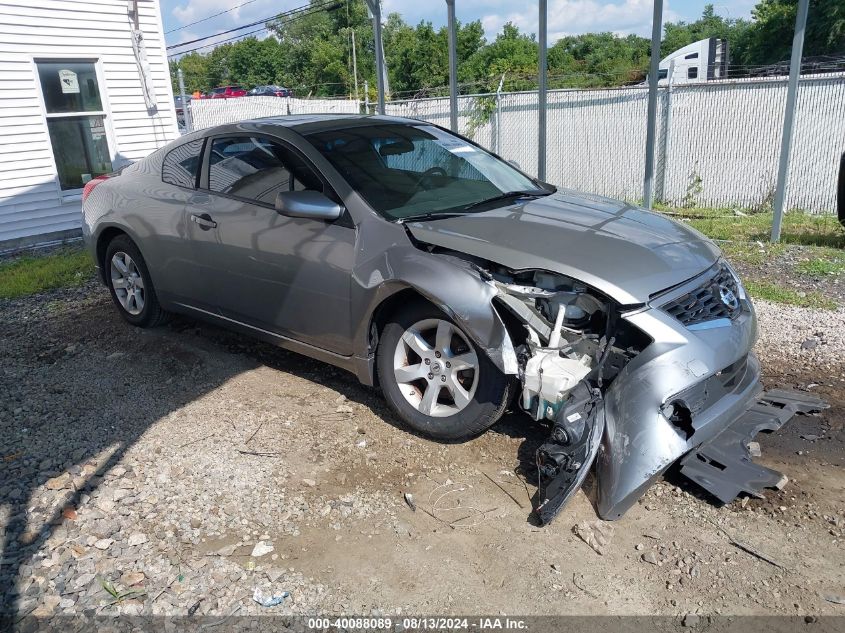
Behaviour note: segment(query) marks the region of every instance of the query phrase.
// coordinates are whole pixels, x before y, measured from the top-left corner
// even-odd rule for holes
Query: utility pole
[[[654,194],[654,165],[657,105],[660,55],[660,47],[662,31],[662,0],[654,0],[652,31],[651,53],[649,73],[649,88],[647,112],[647,124],[645,170],[643,195],[645,209],[652,209]]]
[[[771,234],[771,242],[779,242],[781,235],[781,229],[788,182],[788,173],[792,139],[794,128],[794,116],[797,103],[797,96],[798,82],[800,76],[804,37],[807,20],[809,0],[799,0],[797,11],[790,66],[784,122],[783,127],[781,149],[773,210],[773,224]]]
[[[457,60],[457,55],[456,48],[457,44],[455,10],[455,0],[446,0],[447,8],[448,36],[449,81],[450,95],[450,129],[454,132],[458,132]]]
[[[384,59],[383,39],[381,19],[381,13],[380,0],[366,0],[368,6],[372,15],[374,31],[376,62],[377,86],[377,110],[378,114],[385,115],[386,70]]]
[[[351,32],[352,50],[353,73],[354,79],[354,83],[355,97],[356,101],[359,100],[358,76],[357,73],[357,58],[356,51],[355,32],[353,28]]]
[[[547,119],[546,115],[547,101],[547,0],[539,0],[539,52],[538,120],[538,167],[537,172],[539,181],[546,181],[547,130]]]

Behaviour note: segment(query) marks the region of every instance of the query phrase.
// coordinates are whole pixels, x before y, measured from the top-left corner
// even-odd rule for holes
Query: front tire
[[[475,436],[493,425],[503,414],[510,399],[511,383],[461,329],[436,308],[427,304],[415,303],[399,311],[385,327],[381,335],[377,352],[377,369],[380,384],[390,407],[408,426],[424,435],[440,440],[455,440]]]
[[[128,323],[140,327],[154,327],[166,321],[170,315],[160,307],[150,274],[144,259],[135,243],[126,235],[117,235],[108,245],[103,263],[105,275],[112,299],[121,315]]]

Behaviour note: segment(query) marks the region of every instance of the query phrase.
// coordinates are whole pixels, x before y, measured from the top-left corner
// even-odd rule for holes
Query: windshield
[[[400,220],[414,216],[460,211],[510,192],[526,191],[542,195],[550,192],[541,190],[536,183],[503,161],[464,140],[433,126],[397,124],[383,124],[312,133],[306,137],[366,200],[378,213],[391,220]],[[506,198],[500,204],[507,204]]]

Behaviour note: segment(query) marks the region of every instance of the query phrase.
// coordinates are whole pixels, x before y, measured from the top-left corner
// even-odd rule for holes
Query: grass
[[[769,242],[773,217],[771,213],[746,213],[724,208],[707,208],[677,209],[664,207],[656,209],[676,219],[682,220],[713,239],[742,242]],[[845,249],[845,230],[834,215],[814,215],[799,211],[790,211],[784,215],[780,243]]]
[[[800,273],[812,277],[836,276],[845,272],[845,252],[832,249],[818,249],[810,259],[803,260],[796,265],[796,270]]]
[[[80,286],[92,276],[94,269],[90,255],[82,248],[64,248],[48,254],[39,256],[27,255],[4,262],[0,262],[0,298],[16,298],[58,288]]]
[[[745,280],[744,285],[747,291],[752,297],[772,302],[802,307],[832,310],[837,308],[837,303],[817,291],[802,292],[780,285],[765,281]]]

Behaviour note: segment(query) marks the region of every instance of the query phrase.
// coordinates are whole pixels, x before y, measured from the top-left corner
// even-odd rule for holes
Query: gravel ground
[[[758,346],[768,384],[802,388],[823,395],[833,406],[821,416],[796,419],[776,435],[762,438],[763,462],[790,475],[784,490],[719,508],[695,488],[672,477],[658,483],[622,520],[611,525],[610,540],[598,555],[572,529],[596,518],[585,491],[578,494],[550,527],[538,529],[527,519],[535,487],[513,472],[530,459],[546,432],[523,416],[511,414],[484,436],[462,444],[437,444],[404,431],[377,395],[339,370],[185,318],[149,332],[123,324],[102,288],[91,285],[0,303],[2,378],[0,385],[0,509],[2,612],[21,616],[71,613],[200,615],[368,613],[651,614],[843,614],[845,598],[843,424],[845,401],[845,311],[825,312],[758,303],[762,335]],[[290,592],[281,606],[261,607],[252,599],[256,588],[267,595]],[[779,566],[736,548],[729,537],[754,548]],[[411,492],[419,509],[413,513],[402,496]]]

